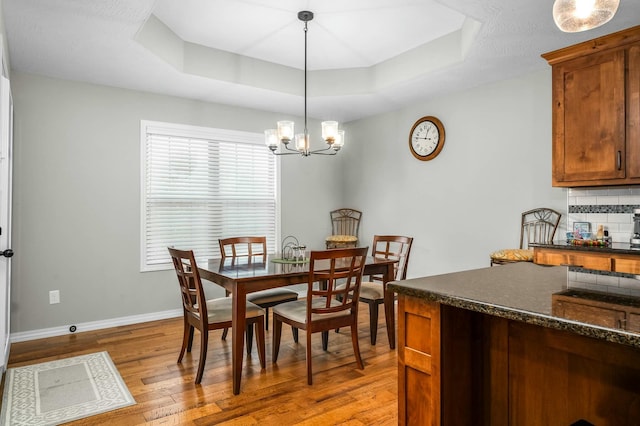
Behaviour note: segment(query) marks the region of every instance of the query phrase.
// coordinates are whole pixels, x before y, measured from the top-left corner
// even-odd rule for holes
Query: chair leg
[[[329,332],[327,331],[323,331],[321,332],[322,338],[322,347],[324,351],[327,351],[328,349],[328,338]]]
[[[184,354],[188,347],[190,352],[191,345],[190,338],[192,339],[193,335],[193,327],[189,325],[185,319],[184,323],[183,336],[183,340],[182,345],[177,362],[179,363],[182,361]]]
[[[221,338],[221,340],[226,340],[228,333],[228,328],[224,328],[223,331]],[[231,293],[227,290],[225,288],[225,297],[229,297],[229,296]]]
[[[188,341],[187,352],[191,352],[194,334],[194,327],[192,326],[190,326],[189,333],[189,339]]]
[[[276,363],[278,356],[281,337],[282,326],[282,322],[276,319],[275,315],[274,317],[272,327],[272,363]]]
[[[309,329],[307,329],[306,336],[306,355],[307,375],[307,379],[308,385],[312,385],[312,365],[311,342],[311,336],[312,334]]]
[[[368,302],[369,307],[370,321],[370,335],[371,345],[376,345],[377,338],[378,318],[379,305],[374,301],[370,301],[372,302]]]
[[[269,308],[267,307],[263,308],[265,309],[265,329],[268,330],[269,326]]]
[[[353,348],[356,359],[357,364],[360,370],[364,369],[364,365],[361,356],[359,348],[358,336],[357,325],[357,317],[353,323],[352,322],[351,328],[351,332]]]
[[[292,331],[293,339],[295,343],[298,343],[299,334],[298,333],[298,329],[292,326]]]
[[[197,372],[195,380],[195,384],[200,384],[203,374],[206,358],[208,342],[208,330],[204,329],[206,330],[201,330],[201,343],[199,363]]]
[[[253,336],[253,332],[254,328],[253,324],[247,324],[246,327],[246,349],[247,355],[251,354],[252,350]]]
[[[265,351],[266,353],[265,334],[265,329],[264,318],[260,317],[254,326],[257,328],[256,333],[256,341],[260,362],[262,370],[266,368],[266,358]]]

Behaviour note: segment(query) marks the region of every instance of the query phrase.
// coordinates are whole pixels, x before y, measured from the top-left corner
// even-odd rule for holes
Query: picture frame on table
[[[573,227],[573,231],[575,236],[580,235],[584,236],[591,233],[591,224],[588,222],[574,222]]]

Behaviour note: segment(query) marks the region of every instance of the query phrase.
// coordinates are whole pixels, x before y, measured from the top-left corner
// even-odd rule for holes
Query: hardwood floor
[[[254,341],[252,354],[244,362],[241,395],[233,396],[231,382],[231,339],[221,341],[221,331],[211,332],[207,360],[201,385],[194,385],[193,381],[198,362],[199,336],[196,331],[192,353],[186,355],[181,364],[176,364],[182,336],[182,318],[157,321],[12,344],[8,368],[107,350],[138,404],[74,422],[68,425],[280,425],[396,425],[398,420],[397,401],[397,351],[389,349],[383,312],[380,316],[377,346],[371,346],[369,341],[368,310],[362,304],[359,314],[359,342],[365,370],[357,369],[348,329],[344,329],[338,334],[330,332],[328,353],[321,350],[321,334],[313,335],[313,359],[314,385],[306,385],[305,344],[304,331],[300,331],[299,344],[294,343],[289,327],[284,328],[277,365],[271,362],[271,329],[267,333],[267,368],[261,371]]]

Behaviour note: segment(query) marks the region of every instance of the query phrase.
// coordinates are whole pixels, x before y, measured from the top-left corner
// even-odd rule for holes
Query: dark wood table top
[[[277,255],[257,256],[250,260],[246,257],[242,258],[211,259],[198,263],[202,278],[216,283],[230,290],[230,286],[253,283],[246,288],[248,292],[269,288],[303,283],[307,282],[309,267],[309,262],[295,263],[278,263],[282,256]],[[397,260],[379,259],[368,256],[365,265],[365,275],[372,273],[382,273],[389,264],[395,264]],[[316,264],[316,270],[325,269],[321,262]]]

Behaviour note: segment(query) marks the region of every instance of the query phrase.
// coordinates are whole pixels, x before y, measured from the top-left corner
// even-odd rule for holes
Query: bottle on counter
[[[599,225],[597,231],[596,235],[596,239],[601,242],[604,238],[604,230],[603,225]]]

